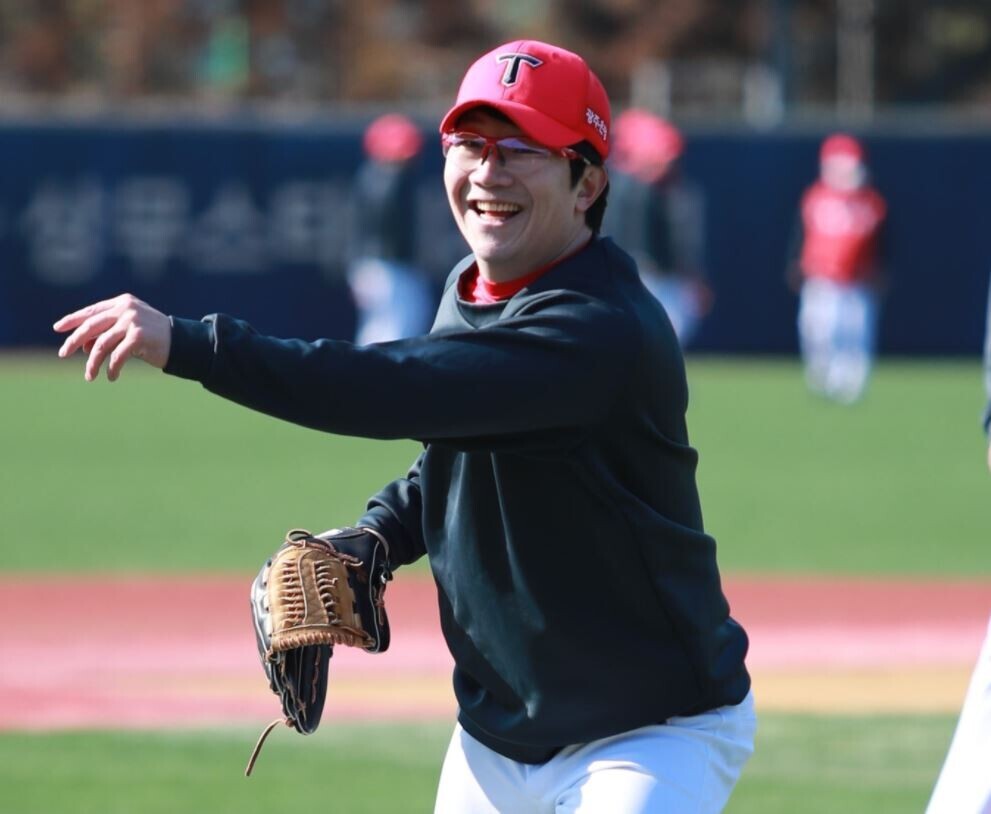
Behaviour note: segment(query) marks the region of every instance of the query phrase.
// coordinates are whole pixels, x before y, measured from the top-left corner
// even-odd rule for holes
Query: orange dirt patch
[[[959,709],[991,615],[991,582],[814,578],[768,578],[755,576],[727,579],[725,588],[734,616],[746,627],[752,641],[748,662],[753,678],[756,703],[760,709],[825,713],[956,713]]]
[[[10,622],[0,633],[0,730],[37,730],[86,727],[257,726],[278,715],[278,703],[268,689],[257,659],[248,603],[249,577],[73,576],[6,576],[0,577],[0,614]],[[759,708],[825,712],[953,712],[958,709],[991,612],[991,583],[736,577],[725,580],[733,613],[751,634],[750,664]],[[331,663],[332,677],[326,715],[328,719],[452,717],[455,705],[450,688],[451,660],[440,635],[434,587],[427,577],[400,573],[387,594],[394,637],[389,652],[373,656],[339,647]]]

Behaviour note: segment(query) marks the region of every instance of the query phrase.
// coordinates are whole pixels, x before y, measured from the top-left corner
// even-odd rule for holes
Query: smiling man
[[[437,586],[442,629],[453,657],[458,720],[440,776],[436,812],[595,813],[710,812],[722,810],[753,747],[755,720],[745,657],[748,643],[722,592],[713,539],[704,531],[686,422],[688,391],[680,347],[663,309],[643,286],[632,258],[597,232],[606,202],[610,110],[603,86],[577,54],[537,41],[516,41],[494,49],[472,65],[441,128],[445,184],[453,214],[472,251],[451,273],[430,335],[361,347],[338,341],[306,342],[265,337],[225,314],[194,321],[166,316],[127,294],[61,318],[54,329],[70,333],[59,354],[87,351],[86,379],[93,379],[105,360],[112,380],[132,355],[256,410],[323,431],[376,438],[413,438],[424,446],[410,470],[371,498],[356,527],[387,543],[393,569],[427,555]]]
[[[442,135],[447,160],[444,175],[447,192],[458,227],[473,250],[473,256],[480,276],[490,282],[507,282],[519,278],[521,269],[541,268],[583,248],[593,234],[583,215],[594,205],[606,186],[605,170],[569,148],[552,150],[530,139],[524,131],[493,107],[481,107],[469,110],[454,119],[454,129]],[[580,162],[577,182],[571,184],[571,169],[565,158]]]

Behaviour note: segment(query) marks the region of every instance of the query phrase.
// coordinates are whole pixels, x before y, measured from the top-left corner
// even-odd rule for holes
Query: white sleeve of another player
[[[925,814],[991,814],[991,772],[989,768],[991,757],[991,622],[975,666],[954,735]]]

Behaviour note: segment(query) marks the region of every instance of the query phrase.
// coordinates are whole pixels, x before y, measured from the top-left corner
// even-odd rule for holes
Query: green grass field
[[[3,394],[0,445],[5,461],[0,478],[0,511],[8,531],[4,570],[219,570],[251,572],[290,525],[321,529],[354,522],[369,495],[404,470],[419,451],[413,442],[376,442],[336,437],[289,426],[222,401],[193,385],[134,364],[117,383],[82,381],[82,357],[60,363],[51,357],[13,356],[0,361]],[[707,526],[718,541],[723,570],[977,576],[991,574],[986,542],[991,520],[990,486],[979,427],[983,396],[978,362],[883,363],[864,402],[846,409],[808,396],[796,363],[690,359],[690,433],[700,453],[699,480]]]
[[[368,496],[412,461],[417,445],[343,439],[294,428],[221,402],[197,386],[133,365],[118,383],[83,383],[81,359],[57,363],[51,355],[0,358],[2,390],[0,513],[5,523],[3,571],[254,571],[289,525],[326,528],[352,521]],[[691,436],[701,455],[699,478],[708,529],[718,538],[723,571],[989,577],[991,568],[986,542],[991,520],[990,482],[978,421],[983,399],[978,362],[883,363],[864,402],[846,409],[809,397],[795,362],[693,359],[689,360]],[[15,812],[240,812],[309,809],[379,813],[428,811],[450,723],[415,725],[324,726],[314,737],[273,736],[252,779],[240,777],[256,732],[0,734],[0,810]],[[757,751],[728,810],[737,814],[921,812],[948,743],[954,720],[946,716],[840,718],[763,714]]]
[[[450,729],[450,724],[325,726],[308,739],[281,730],[266,747],[250,779],[242,775],[256,732],[178,733],[89,732],[52,735],[0,734],[0,785],[4,811],[20,814],[173,814],[180,812],[263,814],[279,811],[321,811],[360,814],[429,814]],[[756,750],[727,810],[731,814],[901,814],[923,811],[953,725],[946,717],[888,718],[846,718],[763,715]]]

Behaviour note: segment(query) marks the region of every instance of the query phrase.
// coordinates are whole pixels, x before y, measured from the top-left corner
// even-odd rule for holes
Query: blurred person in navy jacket
[[[429,330],[436,303],[430,282],[417,266],[417,186],[418,160],[423,146],[423,136],[414,122],[397,112],[377,117],[365,130],[363,144],[366,159],[358,171],[353,185],[354,217],[350,245],[348,280],[357,311],[355,342],[363,345],[423,334]]]
[[[663,304],[683,348],[689,344],[711,303],[711,293],[704,274],[704,200],[700,188],[682,175],[680,164],[684,149],[684,139],[680,131],[668,121],[646,110],[635,108],[621,113],[614,122],[610,172],[609,206],[603,222],[603,233],[612,237],[636,259],[644,285]]]

